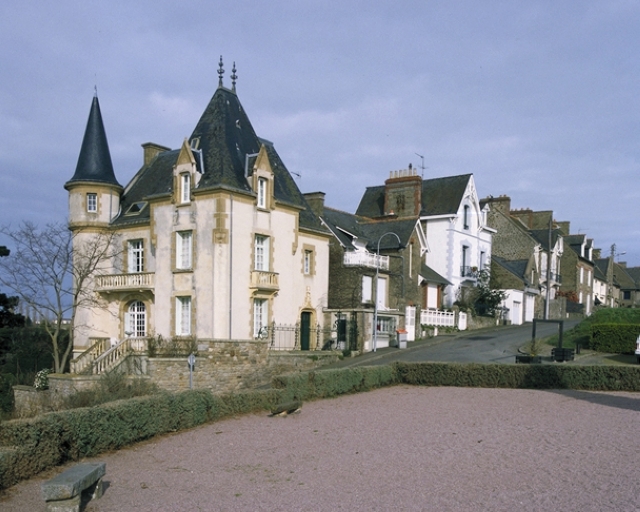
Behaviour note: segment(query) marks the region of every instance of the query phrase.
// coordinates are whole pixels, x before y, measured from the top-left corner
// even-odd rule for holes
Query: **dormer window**
[[[189,173],[184,173],[180,175],[181,190],[180,188],[180,203],[189,203],[191,196],[191,177]]]
[[[87,212],[92,213],[97,213],[98,209],[97,200],[97,194],[95,193],[87,193],[86,197],[87,211]]]
[[[267,184],[267,179],[260,177],[257,181],[257,204],[258,208],[266,208]]]

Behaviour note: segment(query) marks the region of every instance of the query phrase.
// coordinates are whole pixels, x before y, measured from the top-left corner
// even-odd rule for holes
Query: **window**
[[[192,269],[192,232],[189,231],[176,232],[176,269]]]
[[[630,300],[631,298],[631,291],[623,291],[623,300]]]
[[[380,316],[377,320],[377,331],[381,333],[391,333],[395,331],[395,318],[391,317]]]
[[[303,274],[308,275],[313,275],[315,272],[314,249],[310,246],[305,246],[303,249]]]
[[[383,277],[378,277],[376,291],[376,300],[378,309],[387,309],[387,279]]]
[[[264,178],[258,178],[257,185],[257,206],[260,208],[266,208],[266,200],[267,180]]]
[[[97,194],[95,193],[87,193],[86,197],[87,211],[88,212],[93,213],[97,213],[98,209],[97,202]]]
[[[372,282],[373,280],[371,276],[362,276],[362,303],[368,303],[372,302]]]
[[[189,173],[184,173],[180,175],[181,188],[180,203],[186,203],[190,202],[191,192],[191,177]]]
[[[469,255],[469,246],[462,246],[462,257],[461,274],[460,272],[461,277],[465,277],[471,274]]]
[[[579,279],[580,284],[582,284],[584,281],[584,268],[580,266]]]
[[[267,325],[267,299],[254,299],[254,315],[253,322],[254,338],[264,338],[264,329]]]
[[[483,270],[486,262],[486,255],[485,251],[481,251],[480,254],[479,270]]]
[[[470,209],[468,205],[464,205],[463,218],[463,225],[464,229],[469,229],[469,213]]]
[[[128,273],[138,273],[144,271],[144,251],[143,240],[133,240],[128,242]]]
[[[175,317],[176,321],[175,332],[177,336],[187,336],[191,334],[191,296],[184,296],[182,297],[176,297],[176,312]]]
[[[146,337],[146,308],[144,303],[140,301],[136,301],[131,303],[125,316],[125,337]]]
[[[269,237],[261,235],[256,235],[255,238],[254,261],[254,266],[255,270],[260,271],[269,271],[270,267],[269,254]]]

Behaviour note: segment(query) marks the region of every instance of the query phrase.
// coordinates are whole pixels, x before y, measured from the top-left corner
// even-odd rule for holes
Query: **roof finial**
[[[97,84],[95,84],[94,87],[94,97],[97,97],[98,96],[97,91]]]
[[[232,80],[232,90],[235,94],[236,90],[236,81],[238,77],[237,78],[236,71],[236,67],[235,62],[234,60],[233,65],[231,78]]]
[[[219,76],[219,82],[218,86],[221,87],[223,87],[223,73],[224,75],[223,62],[222,56],[221,54],[219,64],[219,68],[217,72]]]

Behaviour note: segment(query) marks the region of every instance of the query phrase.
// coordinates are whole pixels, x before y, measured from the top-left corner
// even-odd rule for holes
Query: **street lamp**
[[[373,336],[372,351],[376,353],[377,345],[377,331],[378,303],[378,282],[380,259],[380,243],[383,238],[388,235],[394,235],[398,241],[399,247],[402,246],[400,238],[395,232],[387,232],[380,236],[377,243],[376,260],[375,288],[374,314],[373,327]]]

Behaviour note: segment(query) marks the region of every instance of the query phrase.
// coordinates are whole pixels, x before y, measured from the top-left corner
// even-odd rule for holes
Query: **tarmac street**
[[[519,326],[497,326],[492,328],[441,335],[437,337],[408,343],[408,349],[400,349],[393,347],[381,349],[374,353],[370,352],[351,359],[346,359],[331,366],[333,368],[388,364],[395,361],[414,362],[436,361],[440,362],[515,363],[515,356],[520,353],[519,349],[532,341],[532,323]],[[536,327],[536,339],[550,337],[558,332],[558,325],[553,323],[538,323]],[[578,324],[578,320],[568,320],[563,323],[564,333]]]

